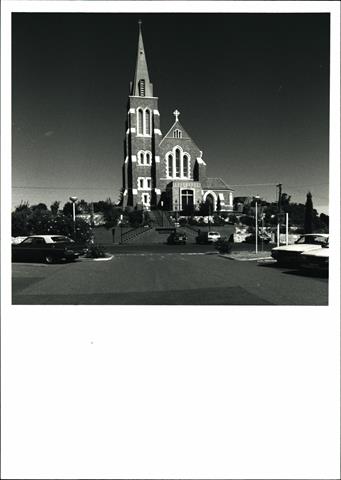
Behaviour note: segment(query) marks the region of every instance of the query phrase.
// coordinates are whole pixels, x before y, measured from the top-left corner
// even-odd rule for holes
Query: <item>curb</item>
[[[241,257],[229,255],[219,254],[220,257],[231,260],[238,261],[269,261],[269,260],[273,261],[272,257],[268,256],[264,257],[257,257],[253,258],[247,257]]]
[[[112,260],[113,256],[112,254],[110,257],[100,258],[94,258],[93,261],[108,261]]]

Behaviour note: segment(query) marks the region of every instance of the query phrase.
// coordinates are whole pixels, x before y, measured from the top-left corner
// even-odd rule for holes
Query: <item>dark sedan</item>
[[[36,235],[28,237],[20,243],[12,244],[12,261],[34,261],[50,263],[61,261],[73,261],[86,252],[85,246],[79,245],[69,238],[61,235]]]
[[[185,234],[184,233],[176,232],[172,232],[167,239],[167,243],[170,244],[176,245],[181,244],[186,244],[187,238]]]

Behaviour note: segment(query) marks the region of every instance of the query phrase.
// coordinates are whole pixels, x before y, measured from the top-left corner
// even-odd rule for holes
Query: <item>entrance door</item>
[[[210,194],[208,194],[206,198],[205,204],[207,212],[207,215],[212,215],[215,210],[215,204],[213,196]]]
[[[182,190],[181,195],[181,202],[182,210],[186,213],[188,211],[190,215],[193,211],[194,205],[194,195],[193,190],[189,189],[185,189],[187,190]]]

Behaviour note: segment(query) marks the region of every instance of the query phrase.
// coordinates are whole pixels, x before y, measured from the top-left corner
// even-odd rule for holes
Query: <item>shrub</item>
[[[229,240],[226,238],[222,238],[216,242],[215,247],[219,252],[220,253],[231,253],[233,248],[233,243]]]
[[[88,258],[101,258],[105,257],[105,252],[102,246],[101,246],[97,244],[91,244],[88,249],[88,251],[85,256]]]
[[[219,226],[223,226],[225,223],[224,219],[222,218],[218,215],[214,215],[213,220],[214,225]]]

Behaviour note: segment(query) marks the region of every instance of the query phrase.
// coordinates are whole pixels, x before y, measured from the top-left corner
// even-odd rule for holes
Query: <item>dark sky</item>
[[[314,205],[320,211],[328,212],[329,62],[329,14],[103,14],[15,13],[13,17],[12,51],[13,55],[13,206],[26,199],[32,204],[41,201],[50,205],[55,199],[65,203],[72,194],[89,201],[110,198],[117,201],[121,182],[121,171],[128,89],[134,73],[138,32],[137,20],[141,17],[144,41],[150,77],[154,85],[154,95],[158,96],[162,133],[166,133],[173,122],[172,112],[177,108],[181,113],[180,121],[203,152],[210,176],[220,176],[235,189],[235,195],[259,195],[270,201],[275,200],[275,184],[281,182],[284,191],[292,196],[293,201],[304,202],[307,191],[312,190]]]

